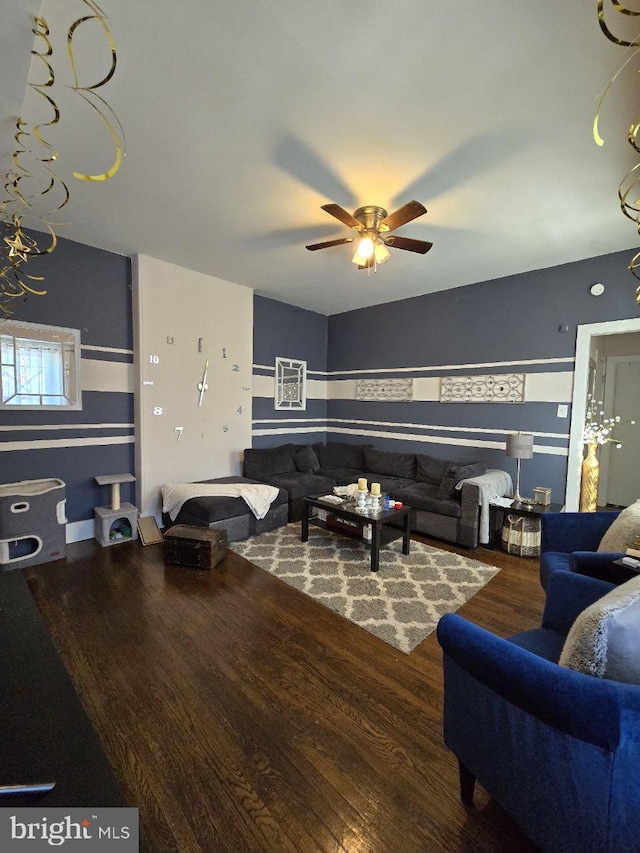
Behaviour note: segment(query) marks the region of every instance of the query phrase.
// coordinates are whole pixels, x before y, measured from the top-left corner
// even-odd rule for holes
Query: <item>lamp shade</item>
[[[518,433],[506,435],[506,456],[519,459],[528,459],[533,457],[533,435],[529,434]]]

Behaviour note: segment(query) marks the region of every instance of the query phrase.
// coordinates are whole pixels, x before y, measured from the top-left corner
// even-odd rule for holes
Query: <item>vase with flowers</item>
[[[599,446],[608,443],[612,444],[619,450],[623,444],[614,437],[613,431],[621,422],[620,416],[604,417],[605,412],[601,408],[603,401],[596,401],[592,395],[587,394],[587,406],[583,431],[583,441],[587,446],[587,452],[582,464],[582,472],[580,502],[580,512],[595,512],[597,508],[597,499],[600,467],[597,452]],[[636,424],[633,419],[630,424]]]

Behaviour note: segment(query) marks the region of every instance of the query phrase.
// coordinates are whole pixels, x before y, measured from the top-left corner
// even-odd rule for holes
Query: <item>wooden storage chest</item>
[[[164,553],[165,563],[171,563],[187,567],[210,570],[225,558],[227,554],[227,531],[223,529],[215,529],[186,525],[175,525],[164,533]]]

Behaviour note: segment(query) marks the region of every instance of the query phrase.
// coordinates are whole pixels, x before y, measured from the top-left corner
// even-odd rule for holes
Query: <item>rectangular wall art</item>
[[[361,379],[356,381],[356,399],[360,401],[378,401],[411,402],[413,399],[413,379]]]
[[[447,377],[441,378],[440,397],[440,402],[461,403],[523,403],[525,399],[525,374],[512,374],[499,375],[482,375]]]

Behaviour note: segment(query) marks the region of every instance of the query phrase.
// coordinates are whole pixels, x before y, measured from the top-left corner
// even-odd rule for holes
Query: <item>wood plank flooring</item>
[[[474,808],[466,809],[459,801],[456,759],[444,747],[441,731],[442,682],[441,653],[434,634],[406,656],[232,553],[210,573],[163,565],[162,545],[122,544],[105,549],[90,541],[68,546],[68,559],[24,570],[31,589],[130,804],[140,809],[141,827],[151,853],[411,853],[491,853],[535,850],[505,813],[478,788]],[[459,613],[502,636],[539,625],[543,604],[537,562],[479,548],[466,554],[502,569]],[[418,537],[442,549],[446,544]]]

